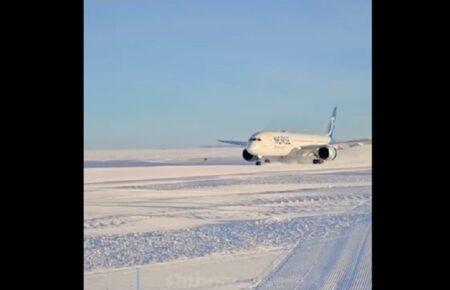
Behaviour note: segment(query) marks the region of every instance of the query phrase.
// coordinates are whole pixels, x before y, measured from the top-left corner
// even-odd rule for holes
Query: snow
[[[200,289],[275,288],[282,289],[343,288],[370,289],[371,283],[371,144],[340,151],[336,160],[319,165],[307,164],[298,165],[272,164],[257,166],[241,160],[239,148],[207,148],[152,150],[101,150],[85,152],[85,227],[84,252],[85,289],[136,289],[136,272],[139,268],[141,289],[157,289],[191,288]]]

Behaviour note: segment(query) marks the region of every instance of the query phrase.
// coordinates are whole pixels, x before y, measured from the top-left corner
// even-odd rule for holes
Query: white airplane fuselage
[[[242,153],[242,157],[247,161],[252,162],[256,161],[256,165],[261,165],[263,162],[268,164],[271,160],[290,163],[293,162],[301,163],[311,161],[315,164],[319,164],[325,161],[334,160],[337,155],[337,149],[333,140],[333,135],[335,126],[336,110],[335,106],[328,124],[327,130],[325,134],[301,134],[284,131],[272,131],[258,132],[252,135],[247,142],[243,141],[223,140],[218,140],[221,142],[245,147]]]
[[[326,135],[314,135],[293,133],[285,131],[269,131],[265,132],[260,132],[253,134],[250,138],[246,147],[247,152],[260,158],[267,156],[286,156],[294,149],[300,149],[301,147],[315,145],[326,145],[331,142],[331,138]]]

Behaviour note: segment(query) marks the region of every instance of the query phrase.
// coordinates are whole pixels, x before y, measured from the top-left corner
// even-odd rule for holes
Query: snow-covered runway
[[[135,289],[138,274],[141,289],[236,289],[247,288],[270,289],[367,289],[371,288],[371,145],[345,149],[335,161],[320,165],[282,165],[274,164],[259,167],[241,162],[239,149],[230,148],[208,148],[175,150],[93,151],[86,153],[85,184],[85,260],[85,289]]]

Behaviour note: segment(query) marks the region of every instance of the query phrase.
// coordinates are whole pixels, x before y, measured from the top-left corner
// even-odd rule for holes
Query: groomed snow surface
[[[85,151],[84,253],[85,289],[323,289],[371,289],[371,144],[341,150],[336,160],[318,165],[309,164],[297,165],[275,164],[259,166],[240,160],[241,148],[198,148],[194,149]]]

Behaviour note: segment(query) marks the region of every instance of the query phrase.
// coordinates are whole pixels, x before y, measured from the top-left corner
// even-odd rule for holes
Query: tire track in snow
[[[259,289],[371,289],[371,221],[366,221],[365,223],[349,229],[342,235],[336,236],[326,239],[320,238],[316,240],[305,243],[300,243],[292,251],[270,274],[263,278],[259,284],[254,288]]]
[[[372,289],[372,250],[371,252],[372,246],[372,232],[370,227],[366,239],[363,245],[362,252],[359,257],[357,266],[354,272],[351,280],[349,285],[349,289]]]
[[[370,227],[364,226],[360,226],[349,234],[345,240],[345,244],[341,251],[337,253],[335,264],[332,269],[325,278],[323,283],[320,289],[348,289],[349,284],[353,278],[357,268],[357,266],[361,256],[361,250],[365,243]]]

